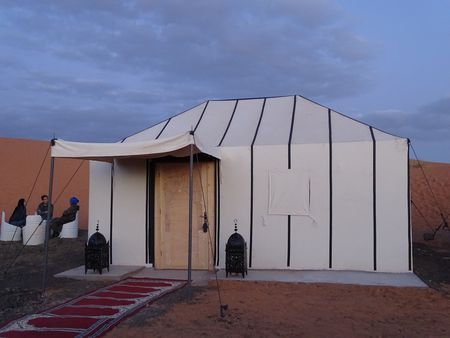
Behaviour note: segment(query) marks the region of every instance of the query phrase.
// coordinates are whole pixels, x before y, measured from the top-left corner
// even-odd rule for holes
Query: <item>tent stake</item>
[[[187,294],[187,298],[189,302],[192,298],[192,287],[191,283],[192,267],[192,210],[193,188],[193,143],[190,146],[190,153],[189,176],[189,223],[188,246],[188,271]]]
[[[54,157],[51,157],[50,168],[49,188],[48,199],[48,209],[47,220],[45,230],[45,239],[44,262],[44,268],[42,286],[42,294],[44,297],[45,293],[47,284],[47,277],[48,255],[49,236],[50,232],[50,222],[52,218],[52,193],[53,187],[54,165],[54,161],[55,161]],[[51,142],[51,146],[55,145],[54,144],[54,138]]]

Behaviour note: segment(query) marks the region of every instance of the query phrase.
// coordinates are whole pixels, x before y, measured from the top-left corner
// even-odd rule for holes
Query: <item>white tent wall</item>
[[[376,143],[376,189],[377,231],[377,270],[388,272],[405,272],[411,270],[412,264],[412,259],[411,244],[408,239],[411,234],[411,230],[409,226],[408,217],[409,210],[408,205],[409,201],[408,194],[408,145],[407,140],[401,139],[389,141],[381,141]],[[378,137],[377,132],[374,137]]]
[[[210,148],[219,145],[221,155],[217,209],[219,215],[217,251],[219,267],[225,267],[225,247],[227,239],[234,231],[234,219],[238,220],[238,230],[247,241],[249,259],[251,246],[252,268],[272,269],[330,269],[336,269],[395,272],[411,270],[411,253],[408,218],[408,147],[407,140],[382,132],[299,96],[232,100],[214,100],[203,103],[141,132],[126,138],[123,142],[144,141],[166,138],[196,128],[195,137]],[[113,264],[145,264],[146,167],[145,160],[116,161],[114,181]],[[310,192],[309,216],[268,214],[270,172],[289,169],[289,164],[293,171],[297,170],[308,177]],[[109,221],[110,187],[110,164],[96,164],[91,170],[90,233],[95,227],[97,218],[102,222]],[[250,233],[252,207],[253,208],[252,239]],[[332,194],[330,215],[330,179]],[[290,219],[290,237],[288,233],[288,219]],[[102,232],[109,235],[109,227]],[[250,186],[253,178],[253,192]]]
[[[206,144],[215,146],[219,144],[222,137],[225,131],[232,114],[235,106],[235,100],[228,101],[209,101],[203,117],[198,125],[197,130],[195,135],[202,140],[202,142]]]
[[[123,159],[121,160],[115,160],[114,171],[113,198],[113,216],[112,239],[112,263],[119,265],[145,265],[145,252],[146,202],[146,179],[147,173],[146,161],[141,159]]]
[[[125,142],[146,141],[156,139],[159,134],[163,129],[167,122],[168,121],[164,121],[164,122],[159,123],[151,128],[146,129],[138,133],[128,137],[123,141]]]
[[[181,114],[177,115],[173,117],[168,125],[167,125],[159,136],[159,138],[164,138],[187,132],[194,129],[201,116],[203,111],[206,106],[206,102],[193,108]]]
[[[218,252],[219,258],[219,266],[225,267],[225,248],[228,238],[234,231],[234,220],[237,221],[238,232],[243,236],[249,247],[250,229],[250,206],[251,208],[250,198],[251,194],[250,189],[251,172],[250,159],[251,154],[250,147],[221,147],[220,175],[219,179],[220,185],[220,194],[219,198],[220,208],[220,232],[218,232],[219,240]]]
[[[243,100],[238,103],[231,125],[230,125],[225,138],[222,144],[224,146],[240,146],[251,145],[260,117],[264,99],[258,99],[256,100]]]
[[[373,270],[373,187],[372,142],[347,142],[345,143],[333,143],[332,148],[332,264],[332,269],[345,270]]]
[[[311,190],[310,201],[310,216],[291,216],[290,268],[295,269],[328,269],[329,265],[329,171],[328,163],[329,157],[329,149],[328,144],[302,144],[292,145],[291,151],[292,161],[292,168],[298,170],[305,172],[310,179],[310,186]]]
[[[269,175],[271,171],[287,168],[288,158],[287,145],[277,146],[254,146],[253,155],[253,224],[252,253],[252,268],[267,269],[285,268],[287,259],[287,234],[288,216],[284,215],[268,215],[269,186]]]
[[[109,242],[110,234],[110,221],[111,199],[111,164],[106,162],[90,161],[89,196],[89,223],[88,230],[89,236],[96,232],[97,221],[99,225],[99,230]]]

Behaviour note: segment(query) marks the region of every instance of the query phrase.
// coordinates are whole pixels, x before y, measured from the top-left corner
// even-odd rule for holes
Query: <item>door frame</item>
[[[174,157],[168,156],[159,158],[147,160],[147,180],[146,184],[147,188],[146,205],[146,234],[145,238],[146,256],[146,264],[151,264],[156,269],[162,269],[155,265],[155,249],[156,245],[155,226],[155,221],[156,217],[155,212],[155,197],[156,163],[185,163],[189,166],[189,157]],[[213,249],[212,262],[213,264],[212,269],[215,266],[219,255],[218,256],[217,250],[219,238],[219,232],[218,234],[220,220],[219,217],[220,216],[218,208],[220,208],[220,187],[220,175],[219,177],[220,160],[206,154],[201,153],[199,154],[194,154],[194,172],[195,168],[196,162],[212,162],[214,169],[214,206],[213,217],[208,217],[214,220],[214,238],[211,238]]]

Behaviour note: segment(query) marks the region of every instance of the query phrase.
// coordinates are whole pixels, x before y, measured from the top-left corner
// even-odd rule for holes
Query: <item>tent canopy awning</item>
[[[217,147],[208,147],[203,145],[199,139],[190,132],[186,132],[172,137],[155,140],[134,142],[114,143],[89,143],[73,142],[61,140],[55,140],[51,152],[51,156],[57,158],[72,158],[110,162],[118,158],[141,158],[145,159],[158,158],[167,156],[180,157],[185,157],[190,155],[190,144],[194,145],[194,153],[202,153],[207,154],[215,158],[220,159],[219,151]]]

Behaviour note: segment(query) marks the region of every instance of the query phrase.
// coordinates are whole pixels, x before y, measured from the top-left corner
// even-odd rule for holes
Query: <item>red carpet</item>
[[[72,300],[63,304],[36,314],[25,316],[0,328],[0,337],[37,337],[59,338],[74,337],[97,337],[102,335],[124,319],[151,302],[184,286],[186,282],[175,280],[162,280],[147,278],[135,278],[131,277]]]

